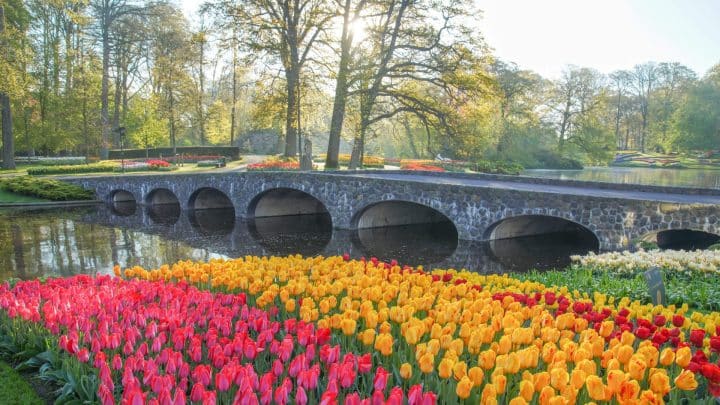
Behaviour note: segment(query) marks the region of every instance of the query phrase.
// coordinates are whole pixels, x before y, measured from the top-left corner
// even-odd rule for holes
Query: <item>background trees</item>
[[[202,6],[193,25],[173,3],[137,0],[0,0],[5,16],[0,65],[0,99],[4,112],[4,150],[30,155],[68,153],[104,156],[106,149],[119,145],[110,129],[125,125],[131,146],[236,144],[250,150],[296,155],[299,136],[313,139],[314,153],[326,153],[326,167],[337,167],[339,153],[352,153],[352,167],[360,167],[364,153],[403,157],[432,158],[438,156],[466,159],[490,158],[516,160],[527,167],[542,166],[569,157],[595,163],[607,162],[616,150],[687,151],[717,147],[718,66],[702,77],[678,62],[649,62],[606,75],[587,67],[568,66],[559,78],[544,78],[511,62],[495,59],[480,37],[477,12],[467,0],[212,0]]]

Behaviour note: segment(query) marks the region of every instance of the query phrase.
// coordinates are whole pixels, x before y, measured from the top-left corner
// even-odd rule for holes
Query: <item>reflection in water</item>
[[[181,213],[181,208],[179,204],[162,204],[160,205],[151,205],[145,207],[146,213],[153,223],[160,225],[168,225],[166,226],[174,225],[179,220]]]
[[[395,259],[404,264],[449,268],[466,268],[480,272],[522,271],[530,267],[544,268],[566,264],[568,255],[589,250],[574,244],[575,239],[559,239],[546,236],[505,240],[485,244],[458,240],[452,224],[417,225],[347,231],[331,230],[330,217],[312,215],[254,219],[247,221],[234,217],[233,210],[198,210],[180,214],[171,206],[158,206],[151,210],[139,209],[130,214],[119,215],[116,207],[97,206],[89,208],[15,212],[0,212],[0,280],[15,277],[27,279],[42,276],[67,276],[75,274],[111,273],[113,265],[154,268],[181,260],[207,260],[220,257],[241,257],[247,255],[282,255],[295,254],[328,256],[348,253],[353,257],[377,257],[383,260]]]
[[[235,212],[233,208],[216,208],[212,209],[192,210],[187,212],[191,226],[204,236],[223,236],[231,234],[235,226]]]
[[[597,240],[572,233],[556,233],[552,234],[539,235],[489,241],[485,245],[486,254],[493,260],[499,262],[506,271],[527,271],[531,269],[544,270],[564,268],[570,264],[570,255],[583,254],[597,250]]]
[[[113,214],[121,216],[129,216],[133,215],[136,211],[137,205],[135,201],[118,201],[111,204],[111,209]]]
[[[315,215],[301,215],[255,218],[249,219],[247,224],[250,235],[263,247],[268,254],[276,256],[285,256],[299,253],[305,256],[313,256],[321,254],[332,239],[332,223],[329,214],[317,214]]]
[[[384,261],[395,259],[400,263],[412,265],[440,263],[454,254],[458,246],[457,232],[451,222],[441,222],[439,223],[359,229],[354,235],[353,242],[364,256],[377,258]]]
[[[527,176],[568,180],[593,181],[613,183],[687,187],[710,188],[720,188],[720,170],[704,169],[677,169],[643,168],[607,167],[589,167],[582,170],[526,170],[522,174]]]

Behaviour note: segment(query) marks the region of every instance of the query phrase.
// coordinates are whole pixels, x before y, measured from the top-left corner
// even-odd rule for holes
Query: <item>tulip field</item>
[[[506,404],[577,404],[592,403],[645,404],[678,403],[714,404],[720,395],[720,312],[691,310],[686,306],[656,306],[596,292],[591,294],[500,275],[482,275],[465,271],[421,269],[372,260],[352,260],[348,257],[246,257],[237,259],[177,263],[150,270],[141,268],[115,269],[115,276],[86,276],[5,283],[0,288],[0,351],[25,360],[24,365],[37,368],[41,377],[61,384],[60,400],[108,404]]]

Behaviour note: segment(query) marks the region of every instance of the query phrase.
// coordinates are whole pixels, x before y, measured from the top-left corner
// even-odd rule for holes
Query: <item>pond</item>
[[[32,211],[0,211],[0,280],[12,278],[28,279],[45,276],[68,276],[76,274],[110,274],[115,263],[124,268],[137,265],[148,269],[183,260],[206,261],[215,258],[241,257],[247,255],[341,255],[347,252],[352,258],[375,257],[385,261],[396,259],[401,264],[422,265],[428,268],[463,268],[484,273],[497,273],[566,267],[569,263],[569,255],[586,253],[594,248],[593,243],[567,234],[557,234],[501,240],[485,243],[458,240],[453,226],[447,223],[376,228],[353,231],[333,229],[327,215],[305,215],[249,219],[235,218],[232,210],[215,209],[185,212],[174,206],[140,207],[133,204],[121,205],[110,208],[103,206],[85,208]]]
[[[651,168],[607,167],[589,167],[582,170],[526,170],[522,174],[527,176],[568,180],[593,181],[615,183],[686,187],[709,188],[720,188],[720,170],[706,169],[673,169]]]

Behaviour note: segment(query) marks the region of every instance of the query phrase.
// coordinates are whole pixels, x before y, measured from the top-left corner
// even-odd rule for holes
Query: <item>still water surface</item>
[[[333,230],[328,216],[314,215],[247,220],[235,217],[232,210],[181,211],[173,206],[139,207],[131,204],[125,206],[33,211],[0,211],[0,280],[16,277],[26,279],[44,276],[68,276],[76,274],[111,273],[114,263],[124,267],[138,265],[148,269],[183,260],[206,261],[213,258],[231,258],[249,255],[337,255],[348,253],[353,257],[376,257],[387,261],[395,259],[404,264],[443,268],[462,268],[485,273],[524,271],[531,268],[544,269],[567,266],[570,254],[586,253],[593,246],[570,235],[549,235],[511,239],[486,243],[458,241],[452,224],[413,225],[352,231]]]
[[[569,180],[592,181],[612,183],[652,185],[686,187],[711,188],[720,188],[720,170],[704,169],[677,169],[643,168],[607,167],[589,167],[582,170],[526,170],[522,174],[527,176]]]

